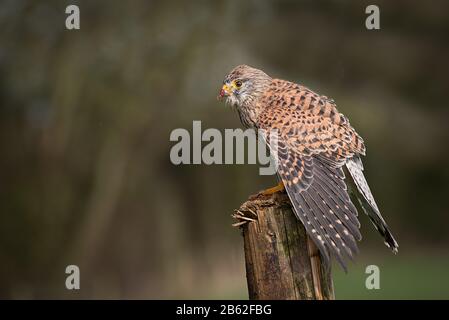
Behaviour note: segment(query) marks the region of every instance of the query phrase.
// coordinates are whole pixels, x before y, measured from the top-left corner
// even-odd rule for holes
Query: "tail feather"
[[[361,196],[357,197],[362,208],[366,214],[367,214],[377,230],[383,237],[387,246],[396,254],[398,250],[398,244],[385,221],[381,215],[377,205],[371,192],[363,173],[363,165],[359,156],[354,156],[346,162],[346,166],[356,186],[358,191]]]

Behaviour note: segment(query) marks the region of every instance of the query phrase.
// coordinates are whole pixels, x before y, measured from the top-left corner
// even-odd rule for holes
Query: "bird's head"
[[[267,74],[260,70],[246,65],[239,65],[232,70],[225,78],[221,89],[218,96],[220,100],[226,98],[226,102],[232,105],[240,106],[256,101],[259,96],[267,89],[272,79]]]

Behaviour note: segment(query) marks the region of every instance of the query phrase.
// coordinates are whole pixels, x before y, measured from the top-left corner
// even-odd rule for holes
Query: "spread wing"
[[[347,258],[352,259],[358,252],[356,240],[361,240],[361,235],[359,231],[360,224],[357,218],[357,211],[350,200],[344,180],[345,176],[342,168],[334,168],[328,165],[315,156],[305,156],[286,147],[280,140],[278,146],[278,175],[283,182],[288,195],[291,201],[296,215],[301,221],[321,252],[325,261],[329,263],[330,255],[334,256],[344,269],[346,269],[345,261]]]

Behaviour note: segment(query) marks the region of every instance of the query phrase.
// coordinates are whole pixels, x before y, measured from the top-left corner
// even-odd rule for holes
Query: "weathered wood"
[[[259,195],[250,197],[232,216],[240,221],[234,225],[240,227],[243,231],[248,290],[250,299],[334,299],[333,285],[330,268],[322,266],[317,248],[307,235],[304,227],[291,210],[290,202],[285,193],[276,193],[269,196]],[[312,273],[312,268],[317,271]]]

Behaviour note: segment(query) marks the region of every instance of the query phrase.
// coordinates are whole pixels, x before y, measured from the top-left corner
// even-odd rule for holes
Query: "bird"
[[[261,192],[266,195],[285,190],[292,205],[294,213],[304,226],[308,235],[321,253],[322,260],[328,267],[333,256],[347,273],[347,260],[353,260],[359,252],[357,241],[361,241],[360,225],[357,208],[351,199],[346,181],[350,185],[352,179],[357,199],[361,208],[368,216],[384,240],[385,245],[397,254],[398,244],[381,214],[363,173],[364,169],[361,158],[366,152],[364,141],[351,125],[347,117],[338,111],[334,100],[319,94],[300,84],[271,77],[263,71],[247,65],[238,65],[224,79],[218,98],[235,108],[244,127],[267,132],[276,132],[276,157],[278,185]],[[271,151],[274,143],[270,135],[264,135],[265,143]]]

